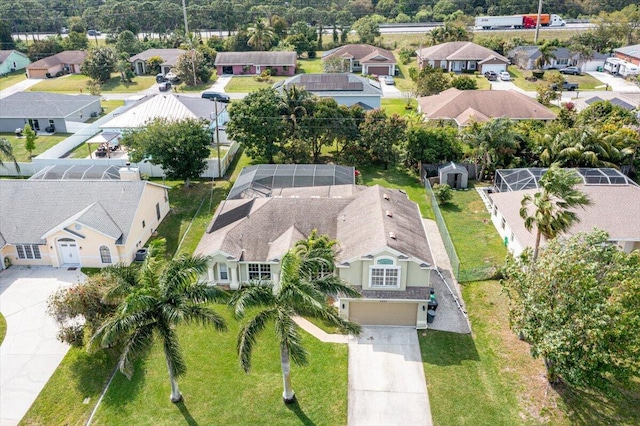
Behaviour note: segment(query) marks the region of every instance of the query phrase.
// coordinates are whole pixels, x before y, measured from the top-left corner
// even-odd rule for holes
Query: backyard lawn
[[[96,121],[105,115],[111,112],[115,109],[121,106],[124,106],[124,100],[101,100],[101,104],[103,111],[98,117],[92,117],[84,122],[88,123],[92,123]]]
[[[545,71],[544,79],[533,82],[526,80],[525,77],[532,77],[532,71],[528,70],[523,70],[514,66],[510,66],[508,70],[512,78],[514,84],[524,90],[529,91],[536,91],[540,85],[549,83],[549,77],[552,75],[558,75],[559,71],[549,70]],[[566,81],[579,84],[579,91],[588,90],[604,90],[604,83],[603,83],[587,73],[579,76],[567,75],[564,76]],[[565,94],[570,93],[565,91]]]
[[[61,77],[44,80],[29,89],[31,91],[46,91],[66,93],[89,93],[86,83],[89,81],[89,77],[79,74],[74,74]],[[120,78],[119,73],[113,73],[111,79],[102,85],[101,92],[124,93],[130,93],[142,91],[151,88],[155,83],[155,78],[151,76],[136,76],[131,83],[122,83]]]
[[[297,74],[304,73],[323,73],[324,71],[322,62],[321,57],[324,52],[318,50],[316,58],[310,59],[298,59],[298,64],[296,72]]]
[[[286,79],[286,77],[282,76],[277,76],[271,77],[269,82],[259,82],[255,80],[253,76],[233,76],[225,87],[225,92],[232,93],[249,93],[264,88],[268,88],[272,87],[274,83]]]
[[[26,79],[26,75],[24,70],[20,70],[13,73],[5,74],[7,75],[0,76],[0,90],[3,90],[17,83]]]
[[[381,98],[381,108],[389,115],[393,114],[397,114],[401,116],[410,115],[416,113],[417,103],[416,99],[411,99],[409,105],[413,107],[410,109],[406,108],[407,104],[407,100],[399,98]]]
[[[0,137],[8,139],[12,146],[13,150],[13,154],[18,162],[31,162],[28,151],[25,148],[25,144],[26,138],[22,137],[20,138],[16,137],[15,133],[0,133]],[[32,151],[32,156],[34,157],[46,151],[71,135],[72,134],[58,133],[50,136],[38,136],[35,142],[36,149]]]

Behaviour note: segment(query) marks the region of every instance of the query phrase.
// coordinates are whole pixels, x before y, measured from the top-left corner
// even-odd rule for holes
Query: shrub
[[[452,199],[453,195],[453,191],[451,187],[447,184],[434,184],[433,189],[434,195],[439,205],[440,204],[446,204]]]
[[[532,71],[533,78],[534,77],[538,79],[544,79],[544,77],[545,71],[539,70],[536,70]]]

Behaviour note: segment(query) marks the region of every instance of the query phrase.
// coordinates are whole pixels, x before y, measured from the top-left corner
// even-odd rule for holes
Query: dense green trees
[[[111,78],[111,73],[114,72],[117,61],[115,53],[110,47],[98,47],[97,48],[91,49],[82,65],[82,73],[86,75],[96,82],[103,83]]]

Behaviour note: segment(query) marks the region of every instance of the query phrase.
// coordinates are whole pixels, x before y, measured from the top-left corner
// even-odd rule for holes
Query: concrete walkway
[[[6,270],[0,271],[0,311],[5,316],[7,323],[7,334],[0,348],[0,426],[16,426],[28,410],[67,352],[69,347],[56,339],[58,328],[54,320],[46,314],[46,302],[49,296],[59,288],[82,281],[87,277],[78,270],[72,271],[47,267],[22,267],[14,266]]]
[[[329,343],[340,343],[345,344],[349,342],[350,335],[330,334],[321,329],[314,324],[304,318],[300,317],[295,317],[294,319],[297,325],[304,330],[322,342]]]
[[[364,327],[360,337],[352,338],[349,344],[348,393],[348,426],[403,425],[417,425],[428,426],[433,424],[417,333],[415,329],[407,327]]]

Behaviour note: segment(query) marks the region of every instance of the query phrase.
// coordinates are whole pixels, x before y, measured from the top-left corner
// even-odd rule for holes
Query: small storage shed
[[[452,162],[439,168],[439,180],[440,184],[448,184],[451,188],[456,189],[466,189],[468,185],[468,172],[466,168],[462,165]]]

